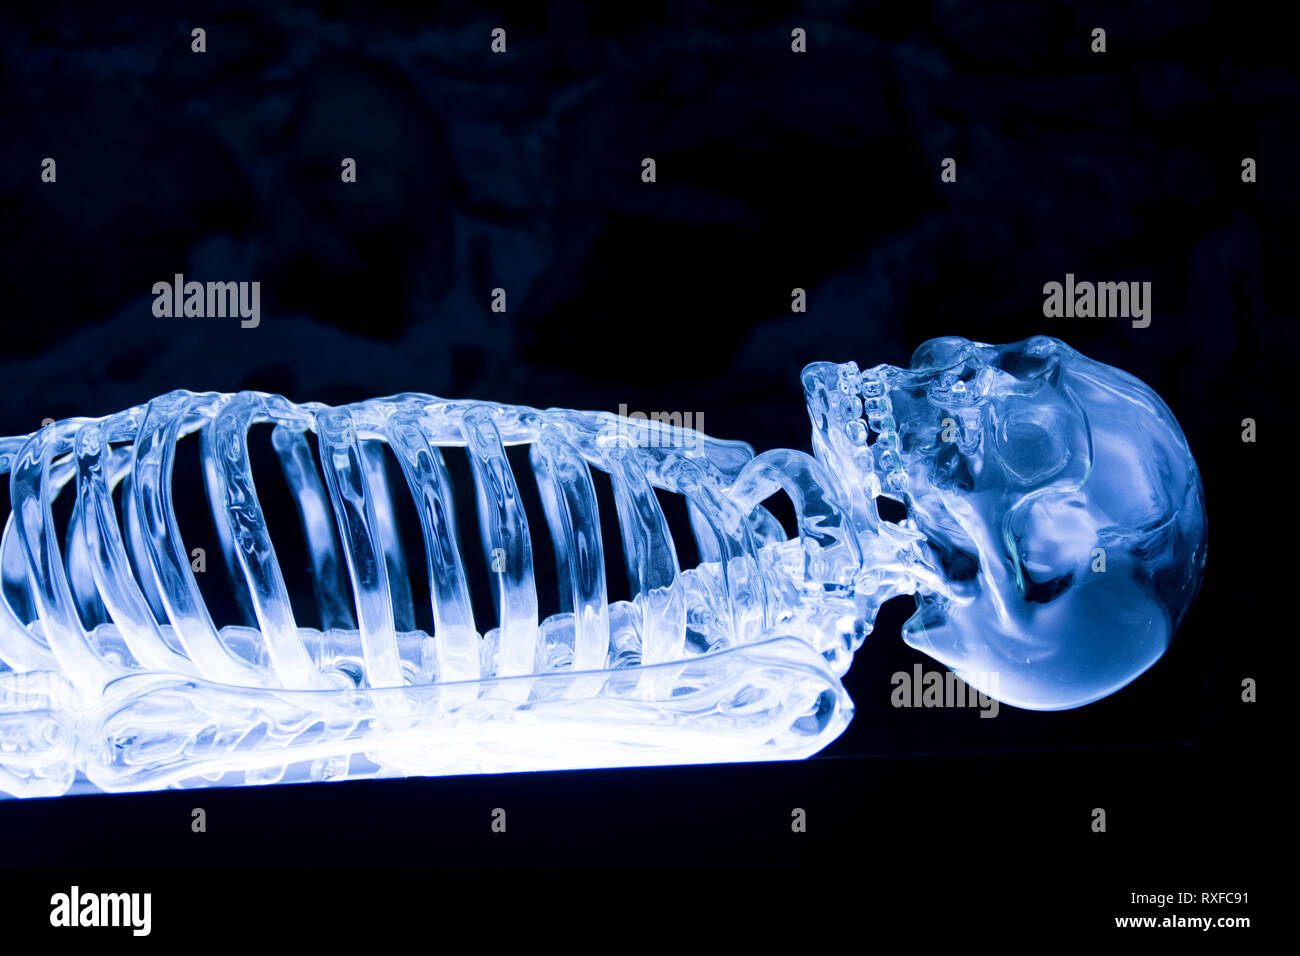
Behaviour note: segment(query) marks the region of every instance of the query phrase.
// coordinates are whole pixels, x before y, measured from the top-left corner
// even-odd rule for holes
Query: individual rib
[[[270,663],[282,686],[293,688],[322,688],[328,685],[312,661],[302,641],[254,483],[247,447],[247,430],[263,407],[260,398],[243,392],[232,399],[204,430],[203,453],[205,469],[214,476],[213,505],[226,531],[243,576]]]
[[[685,610],[680,587],[680,568],[674,544],[661,507],[636,457],[628,447],[620,445],[609,448],[606,458],[618,512],[631,593],[640,599],[641,664],[656,664],[681,657],[685,636]]]
[[[397,415],[388,422],[388,437],[416,503],[424,538],[430,587],[438,681],[442,682],[477,680],[481,675],[479,637],[473,617],[464,566],[449,520],[451,496],[444,480],[445,471],[439,467],[440,454],[430,444],[420,428],[418,417]]]
[[[312,583],[323,630],[336,629],[351,630],[356,628],[347,579],[344,570],[345,560],[340,550],[337,532],[327,494],[316,466],[304,430],[276,424],[272,432],[272,444],[277,453],[300,519],[311,564]]]
[[[727,494],[740,510],[752,507],[779,491],[785,492],[792,500],[805,563],[805,580],[848,587],[862,562],[857,536],[853,533],[850,517],[837,502],[826,470],[817,460],[801,452],[787,449],[775,449],[758,456],[748,464]],[[836,567],[827,564],[827,554],[850,557]]]
[[[486,408],[475,408],[466,412],[463,418],[463,431],[475,480],[480,528],[490,574],[495,584],[499,629],[497,676],[514,676],[532,673],[537,658],[538,636],[538,604],[528,519],[519,497],[518,489],[491,412]]]
[[[755,547],[746,516],[720,489],[715,478],[692,460],[683,458],[676,465],[675,474],[678,485],[690,502],[694,527],[703,555],[706,545],[713,543],[709,553],[717,556],[704,561],[717,561],[731,615],[731,640],[733,645],[750,640],[766,628],[767,604],[764,584],[757,560]]]
[[[322,468],[341,535],[354,597],[365,664],[365,676],[370,687],[398,686],[404,683],[398,653],[386,563],[375,530],[377,521],[353,421],[348,409],[331,409],[317,415],[316,422]]]
[[[609,623],[603,549],[594,486],[587,464],[556,426],[547,424],[542,430],[530,453],[542,495],[552,536],[565,559],[560,565],[560,590],[570,596],[574,627],[573,670],[592,670],[605,668],[609,649]]]
[[[415,630],[414,608],[408,568],[394,509],[385,458],[384,443],[376,440],[361,441],[367,486],[373,499],[377,522],[376,530],[384,555],[393,607],[395,628],[401,633]]]

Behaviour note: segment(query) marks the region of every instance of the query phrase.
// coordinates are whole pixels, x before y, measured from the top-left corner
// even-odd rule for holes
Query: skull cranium
[[[918,593],[918,611],[903,628],[906,642],[948,666],[977,688],[1015,706],[1048,711],[1078,706],[1106,696],[1133,680],[1160,657],[1195,595],[1206,553],[1206,525],[1200,477],[1178,423],[1160,397],[1133,376],[1084,356],[1055,338],[1039,336],[999,347],[953,337],[930,340],[917,349],[909,369],[878,365],[860,377],[888,396],[881,436],[888,450],[882,493],[905,499],[909,525],[924,535],[926,555],[949,585],[940,593]]]

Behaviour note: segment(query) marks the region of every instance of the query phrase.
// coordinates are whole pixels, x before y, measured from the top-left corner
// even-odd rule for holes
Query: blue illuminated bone
[[[817,364],[804,371],[816,439],[834,474],[871,473],[866,483],[852,482],[846,492],[868,526],[874,516],[863,500],[877,494],[904,502],[917,542],[943,580],[917,581],[918,611],[904,626],[905,640],[1008,704],[1035,709],[1069,708],[1102,698],[1135,679],[1162,655],[1197,591],[1206,554],[1205,509],[1198,470],[1175,418],[1156,393],[1129,374],[1087,358],[1058,340],[1041,336],[1008,346],[993,346],[953,337],[932,340],[919,347],[908,370],[884,365],[859,373],[856,366]],[[879,554],[865,563],[889,572],[900,563]],[[879,436],[867,445],[867,428]]]
[[[0,546],[0,791],[29,795],[363,777],[796,758],[819,751],[846,727],[854,708],[840,681],[886,600],[912,594],[919,605],[903,637],[1003,702],[1042,710],[1076,706],[1118,690],[1159,658],[1195,594],[1205,555],[1204,512],[1197,469],[1170,411],[1141,382],[1042,336],[1005,348],[945,338],[922,345],[909,369],[816,363],[803,371],[814,455],[782,448],[764,453],[684,429],[592,412],[535,409],[407,394],[334,408],[263,394],[172,393],[105,419],[70,419],[0,443],[0,473],[9,472],[12,509]],[[200,435],[205,489],[245,625],[215,626],[199,592],[171,502],[176,442]],[[252,474],[246,435],[266,423],[301,523],[321,630],[297,622]],[[444,449],[465,449],[496,619],[476,620]],[[660,499],[679,496],[702,561],[683,570]],[[530,520],[506,453],[511,445],[528,445],[544,520]],[[619,535],[631,600],[609,602],[604,568],[613,533]],[[414,630],[410,574],[427,578],[433,633]],[[618,517],[616,528],[601,528],[592,468],[607,473]],[[532,559],[542,528],[551,533],[558,579],[538,582]],[[795,505],[792,539],[762,503],[782,493]],[[420,527],[403,535],[393,502],[403,492],[413,501]],[[540,619],[538,587],[554,587],[559,613]],[[879,497],[906,505],[905,521],[881,521]],[[62,538],[53,506],[62,492],[73,497]]]

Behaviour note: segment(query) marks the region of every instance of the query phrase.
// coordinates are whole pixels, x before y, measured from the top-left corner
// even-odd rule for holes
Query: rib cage
[[[777,450],[755,457],[747,444],[713,439],[691,430],[597,413],[462,402],[409,393],[340,407],[292,403],[279,395],[174,392],[112,416],[56,422],[31,435],[0,440],[0,473],[10,473],[11,512],[0,540],[0,792],[48,796],[91,787],[113,791],[416,773],[435,774],[799,757],[818,751],[849,723],[853,707],[839,680],[863,636],[886,590],[853,592],[863,555],[819,462],[797,451]],[[204,486],[223,553],[254,627],[215,626],[191,568],[174,509],[171,477],[178,441],[198,433]],[[248,448],[249,428],[264,422],[298,510],[322,628],[299,626],[254,482]],[[480,542],[494,581],[498,621],[485,634],[473,611],[443,447],[464,448],[474,483]],[[543,532],[530,524],[505,448],[527,444],[565,606],[541,621],[532,547]],[[411,630],[409,554],[398,544],[393,503],[402,483],[414,503],[423,539],[433,630]],[[608,602],[602,530],[591,468],[606,472],[613,492],[632,598]],[[701,563],[683,571],[656,490],[684,496]],[[780,490],[790,494],[799,534],[791,540],[761,502]],[[53,515],[59,495],[71,495],[65,535]],[[404,480],[390,487],[384,464],[390,454]]]
[[[0,603],[0,658],[17,670],[53,669],[94,688],[136,669],[165,670],[235,686],[311,688],[334,686],[303,642],[252,479],[247,442],[249,426],[267,421],[303,526],[323,628],[358,632],[362,684],[372,687],[521,675],[562,666],[581,671],[662,662],[738,644],[761,633],[774,610],[771,565],[779,556],[762,550],[785,539],[779,523],[759,505],[745,510],[724,490],[753,458],[748,446],[692,433],[590,413],[535,409],[405,395],[336,408],[259,393],[222,394],[177,392],[105,419],[72,419],[0,444],[0,471],[10,472],[12,510],[0,548],[5,597]],[[252,660],[227,646],[204,606],[172,508],[171,471],[176,442],[196,430],[201,434],[204,477],[219,539],[246,592],[264,647]],[[411,601],[406,562],[394,533],[391,495],[381,458],[385,444],[397,461],[420,518],[433,611],[432,648],[404,675],[393,605]],[[440,448],[464,446],[473,467],[483,548],[496,579],[499,625],[482,637],[473,616],[448,476]],[[504,448],[527,443],[570,612],[539,622],[531,530]],[[589,466],[606,471],[613,486],[634,600],[610,606],[606,598],[604,544]],[[686,495],[704,567],[683,572],[654,487]],[[70,485],[75,499],[65,547],[60,547],[51,504]],[[122,646],[98,646],[83,617],[112,621]],[[614,421],[643,448],[612,438]],[[124,513],[119,521],[112,491],[121,482]],[[319,472],[308,444],[313,432],[320,453]]]

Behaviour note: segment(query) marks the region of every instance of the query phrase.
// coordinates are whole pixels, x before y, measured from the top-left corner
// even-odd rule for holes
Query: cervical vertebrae
[[[106,791],[412,773],[425,774],[800,757],[822,748],[848,725],[853,706],[839,681],[886,599],[915,594],[921,607],[905,629],[906,640],[962,673],[1002,673],[1000,699],[1029,707],[1076,706],[1123,686],[1159,656],[1192,596],[1204,556],[1203,510],[1160,525],[1158,509],[1200,504],[1196,471],[1171,415],[1146,387],[1047,338],[1000,349],[948,338],[921,347],[911,370],[817,363],[803,373],[815,456],[712,439],[690,430],[598,413],[524,408],[408,394],[335,408],[265,394],[174,393],[101,420],[62,420],[32,435],[0,440],[0,473],[10,472],[11,512],[0,546],[0,791],[43,796],[92,785]],[[247,621],[217,628],[201,595],[172,504],[172,468],[178,440],[197,431],[214,523]],[[321,626],[299,624],[254,483],[247,438],[251,425],[271,423],[272,441],[301,520]],[[496,601],[495,627],[475,619],[444,447],[464,448],[475,485],[480,538]],[[531,526],[505,449],[526,444],[558,566],[560,612],[540,620]],[[409,493],[419,519],[433,633],[415,629],[408,558],[393,502]],[[605,547],[591,468],[608,474],[632,599],[607,601]],[[1118,396],[1126,401],[1127,446],[1148,459],[1078,462]],[[658,494],[684,496],[701,564],[683,571]],[[1127,637],[1077,621],[1076,601],[1124,613]],[[1145,503],[1114,501],[1114,479],[1133,485],[1141,474],[1170,476]],[[1080,578],[1081,548],[1101,542],[1114,551],[1103,583]],[[798,535],[791,539],[761,503],[779,491],[792,499]],[[908,505],[908,521],[882,522],[875,505],[882,494]],[[67,522],[54,519],[60,493],[72,495]]]

